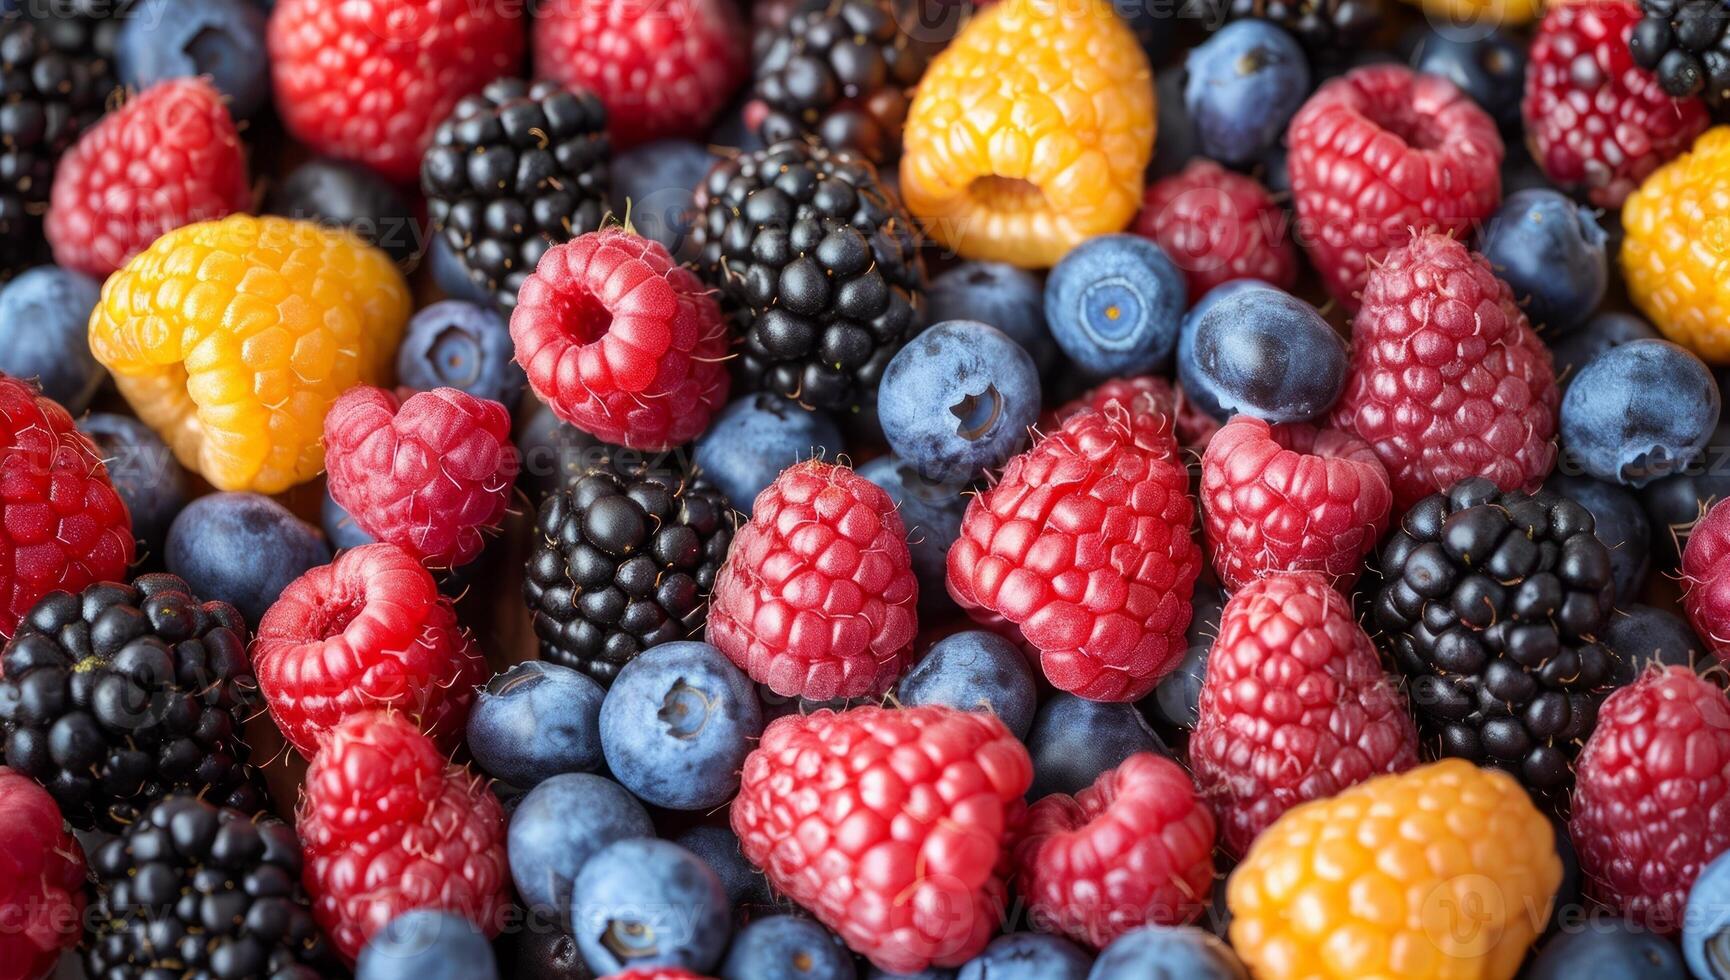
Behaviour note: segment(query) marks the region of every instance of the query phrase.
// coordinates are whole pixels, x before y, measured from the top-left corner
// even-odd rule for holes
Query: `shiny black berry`
[[[1730,9],[1723,0],[1641,0],[1642,19],[1634,26],[1628,41],[1631,58],[1637,65],[1655,73],[1664,91],[1677,99],[1700,95],[1716,111],[1730,104],[1730,39],[1725,28],[1730,27]]]
[[[1339,60],[1355,53],[1382,22],[1381,0],[1211,0],[1226,5],[1226,17],[1220,23],[1249,18],[1267,20],[1291,33],[1308,52],[1319,58]]]

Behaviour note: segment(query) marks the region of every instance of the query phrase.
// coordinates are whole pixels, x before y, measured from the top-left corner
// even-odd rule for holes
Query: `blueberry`
[[[1558,336],[1545,335],[1544,339],[1550,344],[1556,376],[1561,384],[1568,385],[1585,365],[1607,350],[1634,340],[1645,339],[1657,339],[1661,336],[1646,321],[1635,315],[1616,312],[1605,312],[1593,316],[1578,328]]]
[[[1507,197],[1480,236],[1479,249],[1501,279],[1507,282],[1532,324],[1544,332],[1564,332],[1581,323],[1594,312],[1606,292],[1609,275],[1605,233],[1591,212],[1555,190],[1524,190]]]
[[[474,281],[460,259],[455,254],[442,235],[428,235],[425,253],[427,266],[434,283],[451,298],[481,305],[493,305],[494,293]]]
[[[1310,90],[1309,62],[1292,36],[1268,21],[1250,19],[1230,22],[1188,53],[1184,103],[1196,129],[1201,154],[1231,166],[1252,163],[1276,143]]]
[[[453,387],[480,398],[498,401],[514,411],[526,383],[523,371],[514,361],[515,351],[506,319],[494,309],[456,300],[446,300],[428,305],[412,317],[396,359],[399,383],[423,392],[439,387]]]
[[[1185,69],[1180,63],[1160,70],[1156,75],[1155,85],[1157,113],[1154,157],[1149,168],[1150,179],[1179,173],[1191,159],[1200,154],[1195,126],[1184,103]]]
[[[44,394],[58,403],[74,416],[84,413],[107,375],[88,348],[88,324],[100,296],[100,284],[83,274],[51,265],[25,271],[0,288],[0,372],[22,379],[37,379]]]
[[[748,514],[756,497],[789,465],[815,457],[834,457],[843,450],[841,431],[827,414],[804,410],[795,403],[776,395],[760,392],[734,400],[716,418],[707,433],[696,442],[694,454],[696,465],[722,492],[734,508]]]
[[[652,142],[623,151],[613,159],[610,207],[619,220],[628,219],[634,233],[661,243],[676,259],[685,260],[696,257],[689,235],[696,212],[692,205],[693,191],[703,180],[718,158],[703,145],[689,140],[670,139]]]
[[[1595,535],[1609,550],[1618,604],[1626,603],[1635,597],[1644,586],[1649,565],[1651,538],[1650,523],[1636,495],[1621,486],[1590,478],[1557,473],[1548,482],[1548,486],[1585,507],[1593,515]]]
[[[1057,351],[1043,313],[1043,287],[1035,274],[1011,265],[993,262],[965,262],[935,277],[926,291],[926,322],[937,323],[952,320],[976,320],[996,327],[1027,351],[1042,375],[1053,366]]]
[[[1037,700],[1037,685],[1026,655],[1007,639],[985,630],[970,630],[952,634],[937,642],[900,681],[895,695],[904,706],[936,704],[967,710],[988,710],[996,714],[1016,737],[1025,740],[1033,723]]]
[[[1520,106],[1527,60],[1523,47],[1498,29],[1465,31],[1433,29],[1425,32],[1412,52],[1409,63],[1416,71],[1448,78],[1493,118],[1504,129],[1515,129],[1520,123]]]
[[[519,425],[515,439],[519,460],[518,481],[536,507],[552,492],[580,479],[589,467],[603,461],[609,451],[592,436],[561,420],[543,402],[531,399],[525,420]]]
[[[572,929],[589,968],[603,975],[645,966],[680,966],[697,973],[707,973],[720,959],[729,939],[730,918],[720,878],[699,858],[672,842],[650,839],[616,841],[602,848],[585,864],[573,890]]]
[[[858,474],[882,488],[893,500],[904,523],[913,567],[919,582],[919,606],[923,611],[942,611],[954,607],[946,589],[947,552],[958,536],[968,500],[963,494],[964,487],[925,480],[907,463],[893,456],[880,456],[858,468]]]
[[[1690,463],[1675,474],[1655,481],[1638,491],[1651,524],[1655,559],[1666,569],[1675,567],[1695,523],[1713,503],[1730,497],[1730,420],[1720,422],[1709,439],[1706,448]]]
[[[539,660],[517,664],[498,674],[478,691],[467,724],[467,744],[477,763],[489,775],[526,790],[558,774],[594,771],[604,763],[598,722],[605,693],[598,683],[582,672]]]
[[[407,263],[420,252],[424,236],[423,229],[406,201],[391,184],[369,169],[354,163],[319,157],[301,164],[267,195],[265,212],[347,229],[384,250],[399,263]]]
[[[1563,398],[1560,415],[1561,442],[1573,462],[1589,475],[1638,488],[1682,469],[1704,449],[1719,421],[1720,399],[1717,385],[1708,367],[1686,349],[1664,340],[1636,340],[1610,349],[1586,364]]]
[[[1186,655],[1177,668],[1160,682],[1151,696],[1142,702],[1143,709],[1156,719],[1180,728],[1192,729],[1198,721],[1198,703],[1212,644],[1217,637],[1225,596],[1221,589],[1198,584],[1192,598],[1192,616],[1186,632]]]
[[[563,773],[543,780],[524,796],[511,816],[507,836],[507,852],[514,884],[526,905],[563,912],[569,903],[572,885],[589,860],[604,847],[618,841],[654,836],[654,827],[642,805],[620,785],[601,776],[585,773]]]
[[[1716,665],[1716,660],[1685,619],[1671,612],[1635,602],[1614,609],[1602,633],[1600,641],[1616,655],[1615,673],[1617,685],[1631,683],[1652,666],[1680,666],[1695,670],[1704,670]]]
[[[188,496],[187,476],[169,448],[148,426],[133,417],[108,413],[92,413],[77,422],[78,428],[91,438],[105,462],[110,479],[129,509],[134,534],[143,544],[143,553],[154,561],[161,561],[169,527],[174,518],[186,504]]]
[[[331,496],[327,485],[321,493],[320,525],[333,549],[344,550],[375,542],[374,538],[362,528],[349,512]]]
[[[1092,960],[1088,953],[1067,939],[1053,935],[1029,932],[1018,932],[1000,936],[992,940],[979,955],[962,966],[957,973],[957,980],[1086,980]]]
[[[583,960],[574,938],[567,933],[563,923],[552,921],[541,911],[527,909],[521,927],[507,929],[496,942],[501,974],[513,980],[588,980],[592,975]]]
[[[719,972],[719,980],[853,980],[858,975],[851,955],[835,934],[814,921],[787,915],[775,915],[755,920],[736,936]]]
[[[728,826],[696,826],[674,839],[676,843],[695,854],[714,870],[722,882],[728,898],[729,906],[736,909],[742,905],[768,907],[774,905],[774,898],[769,888],[767,877],[743,855],[738,838]]]
[[[1035,773],[1027,799],[1034,800],[1059,792],[1071,795],[1091,785],[1098,776],[1138,752],[1153,752],[1169,756],[1169,751],[1132,704],[1095,702],[1066,693],[1058,693],[1039,708],[1026,741]]]
[[[705,810],[725,804],[738,791],[740,770],[763,727],[763,713],[752,682],[718,648],[699,641],[675,641],[650,648],[623,666],[606,695],[600,714],[601,743],[609,769],[632,793],[651,805],[678,810]]]
[[[471,922],[459,915],[431,909],[414,909],[398,915],[372,936],[358,958],[355,980],[497,980],[499,975],[490,942]]]
[[[167,79],[207,76],[224,97],[234,119],[249,119],[265,106],[270,96],[269,62],[266,51],[266,14],[249,0],[201,0],[193,4],[182,0],[140,0],[129,8],[115,42],[116,67],[122,84],[139,91]]]
[[[1594,916],[1576,928],[1563,930],[1547,943],[1522,975],[1525,980],[1569,980],[1587,976],[1600,980],[1687,980],[1688,974],[1674,946],[1662,936],[1636,926],[1619,917],[1607,915]]]
[[[1107,946],[1098,957],[1087,980],[1120,980],[1131,977],[1147,980],[1247,980],[1248,974],[1230,947],[1212,935],[1197,928],[1149,925],[1124,934]]]
[[[1041,407],[1038,371],[1030,355],[1000,330],[978,321],[958,320],[935,324],[910,341],[890,360],[879,386],[878,415],[885,437],[897,456],[915,467],[926,480],[939,483],[966,483],[987,469],[1000,465],[1024,446]]]
[[[1700,873],[1690,890],[1683,923],[1682,946],[1688,967],[1696,978],[1720,980],[1730,977],[1730,852],[1711,861]]]
[[[184,579],[196,594],[207,600],[222,600],[233,604],[254,628],[286,586],[306,571],[331,561],[331,551],[322,533],[269,497],[251,493],[221,492],[198,498],[181,510],[169,527],[165,543],[166,570]]]
[[[1187,288],[1183,275],[1158,245],[1138,235],[1116,234],[1089,239],[1068,253],[1049,274],[1044,295],[1045,316],[1057,344],[1083,372],[1100,377],[1141,374],[1156,371],[1170,362],[1181,323]]]
[[[1347,347],[1339,335],[1310,304],[1270,285],[1258,282],[1227,283],[1205,294],[1185,324],[1177,360],[1180,385],[1205,410],[1222,419],[1238,412],[1276,423],[1307,421],[1324,415],[1343,390],[1347,368]]]

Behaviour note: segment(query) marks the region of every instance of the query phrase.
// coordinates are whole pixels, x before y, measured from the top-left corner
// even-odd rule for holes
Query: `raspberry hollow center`
[[[996,175],[985,175],[974,179],[970,185],[970,192],[979,204],[989,210],[999,212],[1031,212],[1047,210],[1048,206],[1044,193],[1037,185],[1027,180]]]

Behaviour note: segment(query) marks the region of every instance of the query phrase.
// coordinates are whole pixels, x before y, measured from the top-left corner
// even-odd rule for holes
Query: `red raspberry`
[[[1222,844],[1231,855],[1242,856],[1259,833],[1293,805],[1330,796],[1374,776],[1401,771],[1418,764],[1418,735],[1401,692],[1383,669],[1372,641],[1354,618],[1350,603],[1315,572],[1284,572],[1251,582],[1231,596],[1223,611],[1199,698],[1199,719],[1188,747],[1197,785],[1214,804],[1221,823]]]
[[[1172,444],[1172,459],[1182,461],[1177,446],[1204,448],[1221,424],[1190,400],[1178,383],[1156,375],[1110,379],[1083,393],[1050,413],[1041,423],[1044,428],[1055,428],[1074,415],[1085,410],[1103,412],[1112,401],[1122,402],[1133,414],[1151,416],[1140,424],[1151,426],[1159,424],[1152,416],[1175,421],[1175,439]]]
[[[703,976],[678,967],[643,967],[608,975],[600,980],[710,980]]]
[[[661,244],[612,227],[550,248],[523,284],[509,325],[519,361],[535,393],[558,417],[608,443],[655,451],[672,448],[698,436],[727,397],[730,384],[724,366],[730,338],[715,296],[689,269],[675,264]]]
[[[1522,109],[1528,147],[1547,178],[1566,189],[1583,189],[1593,205],[1615,209],[1655,169],[1688,149],[1709,124],[1708,111],[1700,98],[1674,99],[1663,91],[1656,75],[1635,65],[1627,40],[1642,16],[1639,6],[1630,0],[1590,0],[1549,6],[1530,47]]]
[[[535,76],[595,92],[606,106],[609,135],[615,147],[625,147],[660,138],[696,136],[706,132],[717,113],[724,108],[746,77],[748,43],[743,21],[731,0],[552,0],[537,8],[533,30]]]
[[[34,385],[0,373],[0,520],[0,635],[9,638],[20,619],[46,594],[53,591],[77,592],[88,585],[101,580],[124,581],[135,547],[129,511],[111,484],[99,452],[60,405],[40,394]]]
[[[1395,512],[1402,513],[1420,499],[1473,475],[1489,478],[1502,489],[1532,488],[1547,475],[1555,458],[1559,396],[1549,354],[1514,301],[1509,287],[1493,274],[1488,261],[1445,234],[1423,233],[1391,253],[1370,276],[1353,329],[1352,358],[1345,391],[1333,410],[1331,424],[1368,442],[1386,467],[1393,487]]]
[[[321,153],[367,164],[393,180],[408,183],[417,177],[423,152],[434,130],[460,100],[498,77],[519,75],[525,44],[521,4],[472,2],[465,0],[277,0],[269,22],[267,38],[277,109],[289,133]]]
[[[993,714],[933,706],[892,709],[867,706],[838,713],[827,710],[783,717],[770,724],[744,765],[740,792],[732,804],[731,823],[746,857],[765,872],[773,888],[812,912],[853,950],[889,973],[913,973],[933,966],[957,966],[979,953],[1003,921],[1005,846],[1024,813],[1023,796],[1031,784],[1032,768],[1027,751]]]
[[[484,531],[497,528],[509,503],[517,467],[509,412],[503,405],[449,387],[416,393],[399,403],[396,394],[363,384],[350,389],[333,404],[323,422],[329,493],[354,519],[358,527],[377,540],[395,544],[430,567],[453,567],[474,560],[485,544]]]
[[[971,500],[947,560],[950,595],[976,619],[987,623],[997,616],[1019,627],[1022,637],[1039,652],[1043,674],[1058,688],[1093,700],[1130,701],[1144,696],[1183,659],[1192,591],[1201,566],[1200,552],[1190,535],[1193,513],[1186,472],[1167,458],[1163,430],[1144,425],[1145,415],[1118,416],[1110,412],[1080,412],[1007,464],[998,483]]]
[[[1371,266],[1418,231],[1429,229],[1462,234],[1493,213],[1501,200],[1499,171],[1505,150],[1493,119],[1447,79],[1396,65],[1361,67],[1322,85],[1299,110],[1288,127],[1288,166],[1301,239],[1330,294],[1348,311],[1356,312]]]
[[[291,583],[260,621],[253,653],[256,672],[271,713],[285,737],[309,759],[318,748],[320,737],[350,715],[382,707],[405,713],[444,748],[454,746],[463,730],[475,687],[489,676],[475,643],[459,625],[450,601],[439,594],[431,574],[411,555],[395,545],[379,543],[343,551],[330,564],[313,568]]]
[[[343,956],[352,962],[374,932],[403,911],[427,907],[462,915],[490,935],[497,934],[510,907],[505,813],[483,779],[473,776],[465,766],[447,763],[441,751],[401,714],[372,711],[348,716],[327,735],[308,769],[297,813],[297,828],[305,850],[303,881],[313,901],[314,918]]]
[[[31,779],[8,768],[0,767],[0,980],[36,980],[52,972],[63,951],[78,945],[83,926],[85,859],[77,839],[65,830],[62,816],[52,797]]]
[[[1730,848],[1730,702],[1721,688],[1681,666],[1654,670],[1608,697],[1599,711],[1597,725],[1578,758],[1569,829],[1589,895],[1639,925],[1667,935],[1679,932],[1689,889],[1704,866]]]
[[[787,467],[756,499],[750,521],[739,528],[715,583],[707,619],[707,639],[749,675],[778,694],[819,701],[880,695],[897,679],[910,660],[916,629],[917,581],[912,571],[904,525],[891,499],[881,488],[844,467],[813,460]]]
[[[1386,470],[1369,445],[1354,436],[1305,424],[1275,425],[1241,414],[1223,427],[1209,444],[1202,460],[1201,493],[1205,532],[1213,567],[1224,585],[1233,591],[1270,572],[1308,570],[1326,574],[1335,588],[1347,589],[1362,570],[1364,556],[1373,550],[1390,516],[1392,494]]]
[[[102,280],[169,230],[251,209],[252,195],[243,148],[235,125],[218,91],[204,79],[178,79],[160,82],[112,112],[84,134],[57,166],[44,230],[57,263]]]
[[[1028,902],[1030,922],[1041,931],[1057,933],[1098,949],[1125,933],[1149,924],[1182,925],[1199,917],[1211,899],[1215,822],[1206,804],[1199,799],[1187,773],[1173,761],[1148,751],[1133,755],[1073,796],[1058,792],[1042,798],[1029,809],[1025,831],[1015,846],[1018,892]]]
[[[1258,279],[1288,290],[1296,283],[1297,258],[1287,234],[1287,217],[1265,188],[1253,178],[1229,171],[1209,159],[1195,158],[1179,173],[1154,182],[1146,191],[1142,209],[1133,226],[1134,232],[1157,242],[1187,278],[1189,301],[1192,305],[1213,287],[1231,280]]]
[[[1730,561],[1725,561],[1730,555],[1730,501],[1720,500],[1693,527],[1682,553],[1683,604],[1689,619],[1697,634],[1707,642],[1721,661],[1725,659],[1724,651],[1730,648]]]

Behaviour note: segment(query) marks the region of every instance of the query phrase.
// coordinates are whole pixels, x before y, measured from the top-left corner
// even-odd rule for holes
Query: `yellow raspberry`
[[[1551,825],[1510,775],[1450,759],[1365,782],[1340,794],[1290,809],[1256,839],[1226,885],[1233,946],[1257,978],[1469,978],[1487,980],[1513,977],[1529,946],[1546,924],[1562,873]]]
[[[386,383],[412,305],[406,282],[388,256],[349,233],[282,218],[235,215],[221,220],[184,226],[163,236],[107,279],[90,322],[89,345],[138,415],[164,438],[180,460],[219,489],[276,493],[314,476],[323,468],[322,425],[328,405],[356,383]]]
[[[1544,7],[1544,0],[1407,0],[1407,2],[1422,9],[1431,21],[1440,25],[1460,28],[1475,27],[1517,27],[1534,21]]]
[[[1149,63],[1131,31],[1104,0],[1003,0],[981,12],[931,64],[917,88],[905,128],[899,183],[908,209],[923,221],[927,234],[966,258],[1002,261],[1030,268],[1049,267],[1083,239],[1122,230],[1136,214],[1155,137],[1155,100]]]
[[[1663,334],[1714,364],[1730,364],[1730,126],[1718,126],[1699,136],[1691,150],[1652,173],[1623,204],[1624,237],[1619,257],[1630,297]]]

